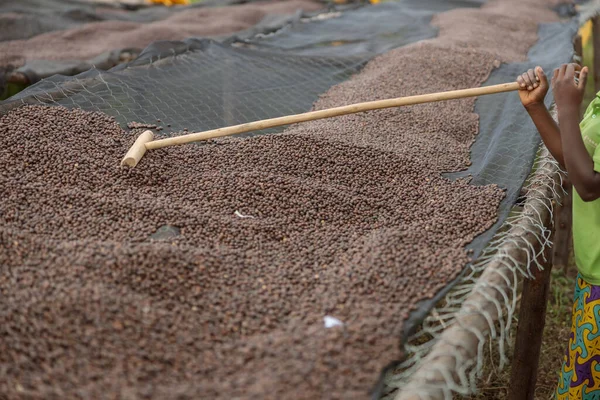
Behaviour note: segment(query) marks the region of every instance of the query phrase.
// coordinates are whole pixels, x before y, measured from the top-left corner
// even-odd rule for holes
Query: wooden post
[[[552,263],[554,268],[566,271],[568,265],[571,240],[572,224],[572,185],[569,180],[565,178],[563,182],[563,188],[566,192],[562,199],[562,204],[556,206],[555,210],[554,221],[555,232],[554,233],[553,246]]]
[[[551,271],[552,267],[550,260],[551,251],[547,247],[544,252],[547,261],[542,262],[544,269],[540,271],[537,267],[532,266],[533,279],[524,280],[515,345],[514,356],[512,363],[511,379],[508,400],[533,400],[534,398],[539,360],[549,292]]]
[[[600,91],[600,16],[597,16],[592,19],[592,34],[593,56],[593,73],[595,88],[596,92]]]

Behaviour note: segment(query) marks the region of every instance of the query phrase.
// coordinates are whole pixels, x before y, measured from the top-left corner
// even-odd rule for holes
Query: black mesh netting
[[[151,123],[159,119],[171,125],[170,131],[179,131],[185,128],[192,130],[202,130],[300,112],[308,110],[320,93],[354,73],[367,61],[363,58],[306,57],[244,49],[238,49],[209,40],[189,39],[183,42],[161,42],[153,44],[134,62],[107,72],[92,70],[72,78],[57,76],[45,80],[3,103],[1,107],[5,110],[23,102],[50,103],[101,111],[113,116],[124,126],[130,121],[146,122]]]
[[[480,119],[480,130],[475,142],[471,148],[471,166],[465,171],[448,174],[448,178],[473,177],[472,184],[478,185],[497,184],[506,189],[506,196],[498,209],[498,220],[492,228],[475,238],[468,247],[474,251],[474,255],[478,256],[504,222],[518,198],[522,187],[530,173],[540,143],[540,139],[536,129],[528,115],[522,111],[517,92],[479,97],[474,108]],[[574,22],[546,24],[540,26],[538,43],[529,51],[528,62],[505,64],[493,71],[485,85],[493,85],[511,81],[524,71],[539,65],[546,71],[551,71],[562,63],[570,62],[573,55],[572,40],[577,31],[578,25]],[[423,301],[419,310],[414,313],[410,322],[405,327],[404,331],[407,336],[415,329],[433,306],[438,301],[453,287],[452,283],[433,298]],[[545,101],[549,107],[553,101],[551,89]],[[461,280],[460,275],[455,282]]]
[[[197,131],[307,111],[321,93],[355,73],[376,55],[393,48],[433,36],[437,32],[428,24],[433,14],[459,6],[478,6],[482,1],[413,0],[361,8],[325,18],[297,19],[288,23],[277,33],[228,40],[224,43],[201,39],[190,39],[180,42],[157,42],[148,47],[137,60],[106,72],[94,69],[74,77],[55,76],[44,80],[0,104],[0,115],[23,104],[53,104],[104,112],[115,117],[124,128],[131,121],[154,124],[158,120],[172,132],[184,130]],[[470,247],[479,254],[508,215],[531,168],[539,142],[535,129],[515,98],[516,92],[479,98],[475,110],[480,116],[480,132],[472,149],[472,165],[469,170],[452,176],[474,175],[473,185],[495,183],[507,189],[507,196],[500,206],[498,223],[471,243]],[[535,65],[542,65],[547,71],[572,58],[572,40],[577,24],[569,22],[541,25],[539,43],[529,52],[529,62],[503,65],[492,73],[487,85],[513,81],[519,72]],[[404,327],[405,333],[410,333],[438,299],[452,287],[450,283],[433,299],[422,304]]]
[[[201,39],[191,39],[181,42],[157,42],[149,46],[134,62],[117,67],[107,72],[94,69],[71,78],[56,75],[35,85],[2,103],[3,111],[23,102],[53,103],[90,110],[98,110],[116,117],[121,124],[134,120],[139,122],[154,121],[158,118],[170,121],[174,132],[183,128],[202,130],[233,124],[306,111],[322,92],[350,76],[374,56],[389,49],[434,36],[437,30],[428,24],[434,13],[460,6],[479,6],[482,0],[457,0],[447,1],[429,0],[425,2],[411,2],[390,3],[375,7],[365,7],[327,18],[315,18],[306,22],[297,17],[291,22],[286,19],[283,28],[276,34],[244,40],[234,37],[223,44]]]

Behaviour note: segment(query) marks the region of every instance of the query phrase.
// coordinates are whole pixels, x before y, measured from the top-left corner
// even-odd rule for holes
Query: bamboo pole
[[[435,93],[360,103],[328,109],[274,118],[237,125],[201,132],[188,134],[159,140],[142,142],[136,141],[120,164],[135,167],[147,150],[155,149],[205,140],[242,133],[266,129],[287,125],[315,120],[374,110],[464,98],[520,90],[518,82],[512,82],[496,85]],[[137,147],[144,146],[143,150],[139,148],[133,149]]]
[[[520,90],[519,84],[514,82],[496,85],[451,91],[374,101],[360,103],[322,110],[293,115],[274,118],[237,125],[153,141],[145,144],[148,150],[183,144],[226,136],[298,123],[380,109],[457,99]]]

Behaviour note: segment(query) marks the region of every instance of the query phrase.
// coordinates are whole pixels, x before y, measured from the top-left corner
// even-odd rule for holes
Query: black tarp
[[[403,0],[405,1],[383,3],[375,7],[364,7],[327,19],[316,19],[307,24],[296,20],[275,34],[247,41],[265,49],[271,48],[299,55],[348,57],[352,55],[373,56],[394,48],[436,36],[437,30],[429,24],[433,15],[455,8],[481,6],[485,0]]]

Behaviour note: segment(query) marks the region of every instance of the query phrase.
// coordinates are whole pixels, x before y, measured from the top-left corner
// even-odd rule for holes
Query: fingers
[[[575,76],[575,68],[573,63],[569,63],[571,64],[567,64],[566,71],[565,69],[564,77],[567,78],[572,79],[574,82]]]
[[[528,72],[526,72],[520,75],[521,79],[524,84],[526,89],[531,91],[534,87],[533,86],[534,83],[531,78]]]
[[[535,75],[535,73],[533,69],[529,69],[526,73],[531,83],[532,88],[537,88],[539,85],[539,80]]]
[[[589,71],[587,67],[582,67],[577,64],[564,64],[554,70],[551,79],[551,83],[553,87],[557,80],[568,77],[573,81],[578,82],[577,85],[582,85],[581,87],[585,86],[585,82]],[[541,66],[537,66],[535,69],[531,69],[517,77],[517,81],[522,89],[526,89],[530,91],[541,86],[544,87],[548,87],[548,78]],[[579,77],[579,82],[574,78]]]
[[[582,73],[583,69],[577,73],[576,68],[577,64],[571,63],[567,65],[567,66],[564,77],[567,81],[568,82],[573,82],[579,89],[584,88],[585,88],[585,84],[584,83],[582,87],[583,80]],[[587,69],[585,69],[586,71],[586,77],[585,77],[587,80]],[[575,77],[579,75],[579,78]]]
[[[578,88],[582,90],[584,90],[586,86],[589,71],[588,67],[583,67],[580,72],[579,80],[578,84]]]
[[[566,72],[567,68],[569,64],[564,64],[559,67],[559,71],[558,74],[557,79],[562,79],[564,76]]]
[[[585,74],[585,80],[587,80],[587,75],[589,71],[587,67],[583,67],[578,64],[574,63],[567,64],[562,65],[554,71],[554,75],[552,79],[553,86],[556,80],[563,80],[566,82],[574,82],[576,86],[580,87],[580,85],[584,79],[583,75]]]
[[[525,90],[533,90],[533,84],[527,72],[525,72],[517,77],[517,81],[522,89]]]
[[[535,69],[535,71],[540,83],[540,85],[547,87],[548,83],[548,80],[546,75],[541,66],[537,66]]]

